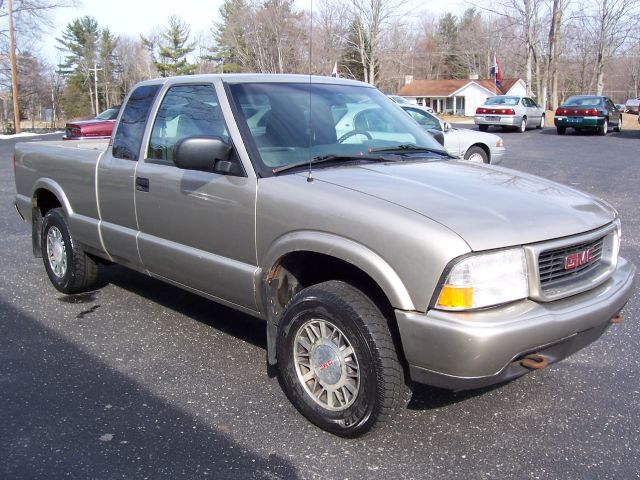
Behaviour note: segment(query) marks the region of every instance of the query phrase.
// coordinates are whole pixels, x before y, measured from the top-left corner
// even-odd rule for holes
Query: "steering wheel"
[[[337,141],[338,143],[342,143],[347,139],[353,136],[358,134],[366,136],[368,140],[372,140],[372,136],[366,131],[358,129],[354,129],[354,130],[348,132],[341,136]]]

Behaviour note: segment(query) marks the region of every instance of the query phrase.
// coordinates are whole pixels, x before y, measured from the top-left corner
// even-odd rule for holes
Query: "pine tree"
[[[247,58],[247,47],[245,41],[245,26],[241,19],[250,10],[246,0],[225,0],[219,9],[220,21],[215,24],[213,28],[215,44],[211,50],[212,54],[210,58],[222,59],[224,67],[224,72],[238,72],[242,71],[243,59]]]
[[[142,37],[143,44],[152,53],[153,65],[158,71],[160,76],[165,77],[171,76],[192,74],[196,69],[196,65],[188,63],[187,55],[195,50],[195,44],[189,41],[190,29],[184,20],[172,14],[168,21],[168,25],[160,35],[158,40]]]
[[[85,16],[69,23],[64,31],[61,38],[56,39],[58,44],[57,48],[66,53],[65,62],[59,65],[60,72],[64,74],[67,80],[64,94],[61,100],[61,105],[68,118],[88,116],[92,113],[97,114],[94,109],[94,80],[92,70],[98,62],[98,46],[99,30],[97,21],[93,17]]]

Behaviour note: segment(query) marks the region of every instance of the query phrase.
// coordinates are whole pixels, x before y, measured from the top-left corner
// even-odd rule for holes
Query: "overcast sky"
[[[136,38],[141,34],[147,34],[156,26],[165,26],[170,15],[174,14],[183,18],[191,27],[192,34],[210,31],[214,21],[218,19],[218,9],[224,0],[83,0],[78,8],[59,8],[54,14],[55,27],[48,36],[43,37],[41,54],[53,64],[57,64],[62,58],[61,52],[57,51],[55,38],[60,37],[67,24],[75,19],[88,15],[95,18],[101,28],[108,27],[115,35],[129,35]],[[450,11],[458,15],[462,10],[462,0],[409,0],[415,7],[414,11],[419,10],[432,11],[437,14]],[[323,0],[295,0],[298,7],[310,10],[312,2],[317,7]]]

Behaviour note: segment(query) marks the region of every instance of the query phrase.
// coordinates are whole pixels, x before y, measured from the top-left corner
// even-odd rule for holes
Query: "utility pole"
[[[9,33],[9,52],[11,68],[12,95],[14,115],[15,133],[17,134],[21,133],[18,93],[17,68],[15,54],[15,44],[13,18],[13,0],[8,0]]]
[[[95,115],[97,116],[99,113],[98,89],[98,82],[97,73],[98,71],[102,71],[102,69],[97,68],[97,63],[94,62],[94,68],[90,70],[94,73],[94,78],[95,106]]]

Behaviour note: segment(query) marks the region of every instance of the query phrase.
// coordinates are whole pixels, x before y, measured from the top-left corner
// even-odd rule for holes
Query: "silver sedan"
[[[528,97],[500,95],[488,98],[483,106],[476,109],[474,120],[481,131],[487,131],[489,126],[514,127],[520,132],[525,132],[527,128],[534,126],[539,129],[544,128],[545,122],[545,114],[544,110]]]
[[[496,135],[488,133],[482,133],[467,129],[461,129],[453,128],[449,123],[444,122],[434,115],[428,112],[424,107],[413,105],[399,105],[406,112],[441,143],[450,155],[473,162],[497,164],[501,162],[505,149],[502,138]]]

